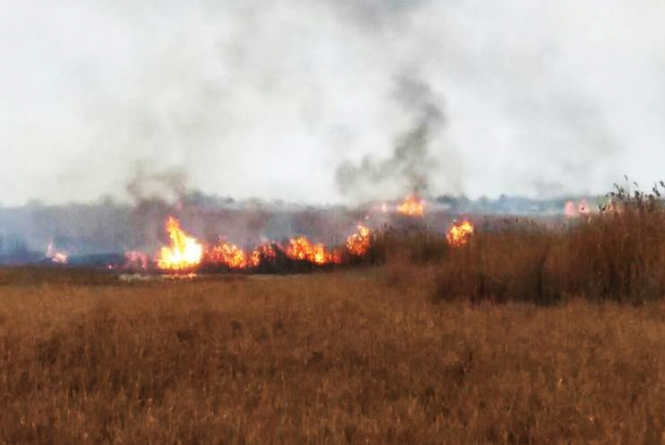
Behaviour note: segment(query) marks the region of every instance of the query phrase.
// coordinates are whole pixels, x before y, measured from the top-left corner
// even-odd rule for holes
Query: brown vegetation
[[[455,246],[448,243],[445,236],[422,229],[402,230],[389,229],[375,233],[371,249],[364,260],[372,264],[387,264],[389,275],[396,279],[414,273],[422,278],[424,269],[414,266],[427,266],[425,275],[437,274],[434,300],[468,300],[472,302],[487,300],[495,302],[522,301],[544,305],[562,302],[575,298],[637,304],[663,297],[665,293],[665,214],[658,188],[650,195],[639,192],[631,194],[618,187],[617,192],[609,194],[612,201],[599,212],[556,222],[549,219],[489,218],[479,221],[470,242]]]
[[[555,230],[532,222],[517,221],[506,224],[487,233],[480,233],[467,245],[450,251],[440,263],[436,299],[459,299],[503,301],[512,300],[548,304],[579,297],[599,301],[609,300],[636,304],[661,298],[665,292],[665,211],[652,195],[638,193],[629,196],[621,189],[612,196],[613,204],[598,214],[569,221]]]
[[[665,436],[663,373],[665,366],[665,281],[663,213],[653,199],[640,195],[625,199],[620,208],[555,229],[524,221],[481,227],[467,245],[450,247],[443,237],[422,232],[378,234],[366,261],[386,266],[290,276],[217,276],[178,281],[121,282],[113,275],[74,270],[1,269],[0,278],[0,444],[195,444],[287,444],[662,443]]]
[[[81,275],[58,282],[47,276],[38,284],[12,284],[8,274],[0,293],[0,444],[136,443],[173,444],[208,443],[417,444],[438,443],[658,443],[665,428],[661,369],[665,367],[665,306],[654,302],[642,307],[576,302],[546,309],[523,303],[469,305],[464,302],[431,304],[430,267],[402,270],[402,276],[376,269],[281,277],[222,277],[182,282],[101,285]]]

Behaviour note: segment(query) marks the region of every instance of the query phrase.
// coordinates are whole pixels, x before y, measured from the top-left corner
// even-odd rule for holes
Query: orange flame
[[[409,195],[397,208],[397,212],[403,215],[411,217],[423,217],[425,212],[425,201],[415,195]]]
[[[56,250],[53,242],[52,241],[48,243],[46,253],[46,258],[50,259],[53,263],[60,264],[68,264],[68,253],[59,251]]]
[[[359,256],[363,256],[369,249],[371,242],[371,234],[370,229],[362,225],[358,225],[358,232],[351,235],[347,238],[346,245],[347,248],[352,255]]]
[[[170,246],[161,248],[158,257],[158,267],[163,270],[180,271],[194,268],[201,263],[203,256],[203,245],[194,238],[190,236],[181,230],[179,221],[173,217],[169,217],[166,222],[166,229],[169,234],[170,242]]]
[[[286,256],[294,260],[308,261],[317,265],[321,265],[341,262],[341,256],[339,252],[329,251],[322,243],[312,243],[306,236],[298,236],[300,237],[290,239],[288,244],[285,249]]]
[[[257,247],[253,250],[251,255],[249,259],[249,265],[252,267],[259,267],[262,263],[266,261],[270,262],[275,260],[276,256],[276,252],[272,244],[265,244]]]
[[[226,242],[222,239],[218,244],[207,250],[205,259],[215,264],[222,264],[227,266],[232,269],[244,269],[248,265],[246,253],[240,248],[234,244]]]
[[[206,246],[183,231],[177,219],[169,217],[166,222],[166,229],[169,233],[170,241],[169,246],[162,247],[157,258],[157,264],[160,269],[170,271],[188,271],[204,263],[210,264],[225,265],[231,269],[238,270],[258,267],[265,262],[270,262],[276,260],[278,254],[277,249],[290,259],[309,262],[317,265],[338,264],[343,261],[343,248],[329,249],[324,244],[311,242],[305,235],[289,239],[286,245],[281,246],[273,243],[259,245],[250,252],[242,249],[236,245],[221,239],[216,245]],[[351,255],[362,256],[368,251],[371,241],[371,230],[362,225],[358,225],[358,231],[347,238],[346,247]],[[137,252],[127,252],[126,257],[129,262],[138,263],[145,267],[148,261],[141,258]]]
[[[583,199],[577,203],[570,201],[566,201],[564,208],[564,214],[566,218],[576,218],[580,216],[587,215],[591,215],[591,209],[586,201]]]
[[[448,242],[453,246],[459,246],[463,245],[467,243],[474,232],[474,226],[467,220],[460,222],[455,222],[448,232],[447,237]]]

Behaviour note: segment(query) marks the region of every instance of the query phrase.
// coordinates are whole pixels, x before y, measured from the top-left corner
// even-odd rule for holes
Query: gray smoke
[[[3,2],[0,14],[0,52],[7,61],[0,73],[0,203],[5,206],[21,205],[34,198],[48,204],[92,201],[105,194],[124,202],[137,200],[125,185],[134,181],[136,162],[143,162],[146,175],[185,171],[189,187],[213,195],[329,204],[377,195],[379,187],[356,178],[397,177],[398,185],[381,184],[381,194],[399,194],[414,188],[435,195],[451,193],[496,197],[503,193],[537,196],[568,193],[603,193],[625,173],[645,184],[659,179],[665,158],[665,91],[662,87],[665,3],[659,0],[561,0],[557,2],[461,0],[89,0]],[[434,94],[419,104],[403,104],[393,92],[410,90],[400,76]],[[138,197],[181,193],[152,180],[139,187]],[[441,109],[439,93],[445,96],[445,132],[440,121],[427,115],[427,100]]]
[[[439,105],[441,101],[426,83],[407,77],[401,77],[397,81],[396,99],[406,114],[412,117],[409,129],[398,136],[390,158],[386,159],[374,159],[370,156],[365,156],[358,164],[348,161],[342,162],[336,173],[337,184],[341,192],[348,196],[367,198],[395,198],[389,194],[413,193],[419,195],[427,195],[430,191],[430,176],[437,172],[439,165],[437,160],[430,152],[430,144],[443,126],[443,114]]]
[[[176,168],[158,172],[152,172],[148,171],[144,163],[136,163],[134,171],[134,175],[126,185],[126,191],[132,198],[135,204],[139,204],[145,201],[162,200],[168,202],[174,202],[183,198],[187,191],[187,176],[185,172],[180,169]]]

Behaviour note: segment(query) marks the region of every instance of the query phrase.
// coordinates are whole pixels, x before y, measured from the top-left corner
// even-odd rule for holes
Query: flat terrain
[[[66,444],[93,443],[156,444],[300,444],[661,443],[665,422],[665,304],[656,301],[637,306],[575,301],[548,307],[519,303],[434,302],[432,281],[426,267],[398,272],[380,268],[294,276],[217,277],[191,281],[119,283],[114,277],[55,271],[0,270],[0,444]]]

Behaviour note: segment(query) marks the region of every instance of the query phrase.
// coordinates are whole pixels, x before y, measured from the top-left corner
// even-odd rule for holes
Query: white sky
[[[177,169],[186,173],[191,188],[238,198],[256,197],[321,203],[345,200],[335,185],[335,170],[344,159],[359,160],[365,155],[390,156],[395,138],[409,126],[394,96],[395,78],[405,75],[421,80],[441,97],[447,123],[440,136],[431,141],[430,151],[441,165],[430,186],[434,194],[463,192],[473,196],[507,193],[533,196],[604,192],[627,174],[647,187],[665,176],[665,4],[660,0],[558,0],[552,3],[529,0],[282,0],[60,0],[0,0],[0,205],[17,205],[34,198],[50,203],[92,200],[106,194],[122,199],[138,162],[151,172]]]

